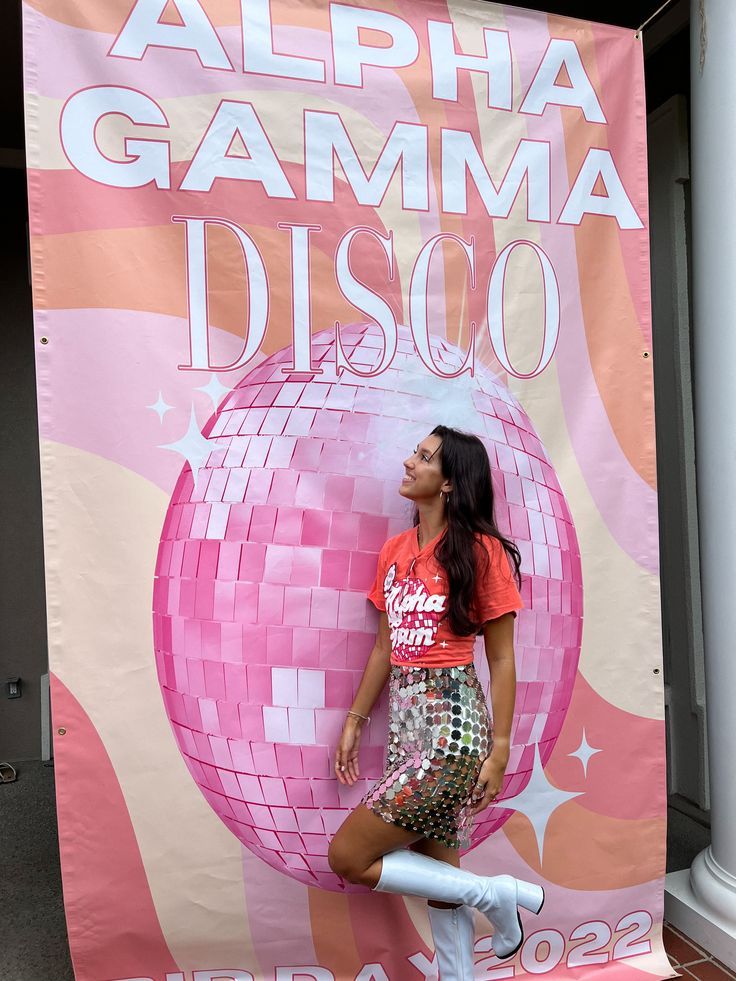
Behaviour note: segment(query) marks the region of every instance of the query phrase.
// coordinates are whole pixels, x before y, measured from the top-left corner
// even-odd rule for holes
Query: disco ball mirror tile
[[[555,473],[526,413],[508,389],[484,366],[451,380],[436,377],[421,363],[407,328],[401,328],[397,353],[389,368],[374,378],[336,372],[334,330],[313,335],[313,374],[290,375],[291,347],[275,353],[244,377],[202,429],[212,453],[195,475],[186,463],[173,491],[161,535],[153,594],[154,643],[158,677],[176,741],[196,784],[219,817],[246,847],[274,868],[308,885],[359,892],[334,874],[326,863],[329,840],[352,808],[384,771],[388,705],[385,692],[363,734],[359,781],[352,789],[339,785],[333,774],[334,749],[375,637],[378,615],[367,599],[382,542],[411,524],[411,505],[398,495],[403,459],[436,424],[452,425],[478,434],[490,454],[498,527],[521,549],[524,605],[514,627],[518,686],[510,759],[500,803],[476,817],[470,848],[483,841],[513,813],[502,802],[520,793],[529,781],[537,744],[543,764],[549,758],[569,704],[579,657],[582,621],[582,588],[579,552],[570,512]],[[360,324],[341,328],[342,347],[355,369],[364,372],[380,364],[384,339],[376,326]],[[435,336],[430,343],[435,363],[448,373],[463,365],[465,353]],[[488,671],[480,640],[474,653],[478,672],[488,695]]]

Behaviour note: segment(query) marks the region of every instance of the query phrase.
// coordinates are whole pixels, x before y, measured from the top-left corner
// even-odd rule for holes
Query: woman
[[[390,728],[386,772],[337,831],[329,850],[329,863],[337,875],[379,891],[426,897],[442,981],[466,981],[473,978],[473,906],[485,914],[493,926],[493,950],[499,958],[512,957],[524,939],[518,905],[538,914],[544,899],[542,887],[506,876],[484,877],[460,870],[458,848],[468,841],[471,818],[497,798],[508,762],[515,693],[513,622],[523,604],[513,577],[520,583],[518,548],[499,534],[494,521],[490,462],[479,438],[438,425],[405,462],[400,494],[416,504],[415,526],[385,542],[379,556],[377,578],[369,596],[381,613],[378,634],[336,750],[335,769],[339,782],[351,786],[359,776],[358,752],[362,728],[390,673]],[[473,666],[474,640],[482,630],[492,678],[493,724]],[[512,558],[516,571],[512,574],[506,551]]]

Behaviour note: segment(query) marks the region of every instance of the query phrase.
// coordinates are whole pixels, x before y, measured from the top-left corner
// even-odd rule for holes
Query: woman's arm
[[[364,716],[369,716],[386,683],[390,670],[390,658],[391,648],[389,627],[386,612],[381,612],[375,644],[366,664],[360,684],[350,710]],[[353,715],[347,715],[336,752],[335,769],[338,780],[343,784],[352,785],[359,776],[358,752],[361,733],[365,721]]]
[[[384,687],[390,671],[390,662],[391,644],[387,616],[385,612],[381,612],[375,644],[364,669],[363,675],[352,705],[351,710],[365,716],[369,716],[375,703]]]
[[[485,785],[482,798],[476,797],[474,809],[476,813],[488,806],[500,791],[510,752],[510,739],[515,701],[516,681],[513,639],[514,617],[510,612],[486,623],[483,630],[485,646],[491,677],[491,695],[494,729],[492,750],[481,768],[478,784]]]

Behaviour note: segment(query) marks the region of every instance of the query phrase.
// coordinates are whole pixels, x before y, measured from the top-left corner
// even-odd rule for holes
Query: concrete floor
[[[57,835],[55,819],[54,768],[35,761],[17,764],[18,780],[11,784],[0,784],[0,857],[4,865],[0,877],[0,906],[3,936],[0,958],[0,981],[75,981],[69,954],[62,897]],[[667,871],[688,867],[695,855],[709,843],[709,831],[685,815],[669,808]]]

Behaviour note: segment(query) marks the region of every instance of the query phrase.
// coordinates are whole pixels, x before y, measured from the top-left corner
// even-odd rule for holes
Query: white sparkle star
[[[196,419],[194,407],[192,405],[188,431],[177,441],[170,444],[161,445],[159,448],[167,449],[178,453],[185,457],[190,466],[194,478],[195,488],[198,482],[199,473],[215,446],[206,438],[202,434]]]
[[[439,574],[435,574],[434,578],[433,576],[433,581],[436,583],[442,581],[443,577],[439,576]]]
[[[449,418],[454,421],[442,424],[473,431],[478,427],[478,409],[473,399],[474,383],[468,373],[458,378],[453,379],[447,389],[442,395],[442,419]],[[462,383],[458,386],[458,381]]]
[[[158,398],[156,402],[146,407],[154,411],[158,414],[160,422],[167,412],[174,408],[174,407],[166,403],[162,395],[161,391],[159,391]]]
[[[587,768],[590,758],[602,750],[590,745],[587,741],[585,730],[583,727],[581,742],[577,750],[569,754],[570,757],[578,758],[582,764],[585,776],[587,777]]]
[[[541,862],[543,857],[544,839],[548,822],[554,811],[569,800],[581,795],[581,792],[568,792],[557,788],[549,782],[543,768],[538,743],[535,747],[535,759],[530,779],[523,791],[514,798],[499,801],[499,806],[509,808],[524,814],[530,822],[534,830]]]
[[[199,387],[195,390],[204,392],[210,399],[215,410],[217,410],[225,395],[230,393],[231,389],[226,387],[221,384],[217,375],[212,372],[209,382],[204,386]]]
[[[441,648],[445,648],[449,645],[448,644],[446,641],[442,641],[439,646],[443,647]]]

